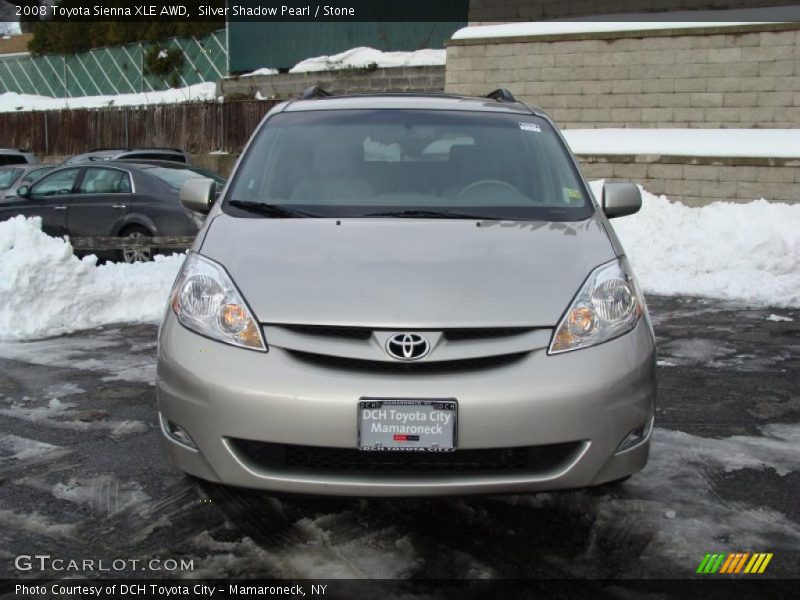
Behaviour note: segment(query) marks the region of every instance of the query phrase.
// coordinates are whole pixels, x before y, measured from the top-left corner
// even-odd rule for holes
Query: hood
[[[309,324],[407,329],[477,327],[554,327],[591,270],[616,256],[601,221],[596,217],[580,222],[507,222],[463,220],[416,219],[340,219],[297,219],[235,218],[221,213],[211,224],[199,252],[224,266],[261,323]]]

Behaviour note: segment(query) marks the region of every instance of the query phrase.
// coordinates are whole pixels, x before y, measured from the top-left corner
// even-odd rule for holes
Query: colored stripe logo
[[[765,572],[767,566],[773,557],[773,553],[756,553],[739,552],[735,553],[706,553],[696,571],[699,574],[760,574]]]

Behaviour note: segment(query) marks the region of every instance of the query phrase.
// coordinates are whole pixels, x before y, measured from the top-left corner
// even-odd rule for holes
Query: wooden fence
[[[269,100],[246,100],[221,103],[190,103],[129,107],[5,113],[0,114],[0,147],[24,148],[42,156],[67,156],[101,148],[114,148],[158,146],[179,148],[194,154],[214,152],[239,153],[263,116],[279,101]]]

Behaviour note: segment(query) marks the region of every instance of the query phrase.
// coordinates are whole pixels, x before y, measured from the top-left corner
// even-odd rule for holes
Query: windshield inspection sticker
[[[524,131],[537,132],[541,132],[541,128],[538,124],[534,123],[519,122],[520,129]]]
[[[582,202],[583,196],[579,189],[564,187],[562,189],[563,199],[566,204],[570,204],[575,203]]]

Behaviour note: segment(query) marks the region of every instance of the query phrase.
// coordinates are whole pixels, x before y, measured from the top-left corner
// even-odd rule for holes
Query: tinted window
[[[46,176],[31,187],[31,194],[34,196],[45,196],[69,194],[71,193],[77,177],[81,168],[72,168],[59,171],[50,175]]]
[[[193,167],[180,168],[158,167],[147,168],[147,173],[154,176],[166,184],[175,191],[180,190],[184,182],[190,179],[201,178],[207,178],[212,179],[220,185],[225,184],[225,179],[213,172],[201,168]]]
[[[563,144],[548,121],[527,114],[503,114],[460,111],[384,110],[309,111],[274,115],[262,129],[244,159],[225,203],[234,200],[285,205],[323,216],[363,216],[376,213],[419,210],[457,212],[491,218],[565,220],[581,220],[594,212],[585,188]]]
[[[23,177],[22,182],[24,184],[30,183],[41,177],[52,169],[52,167],[46,167],[42,168],[34,169],[30,171]]]
[[[77,193],[96,194],[127,193],[131,193],[131,185],[128,173],[124,171],[113,169],[91,167],[86,169],[85,173]]]
[[[17,154],[10,154],[6,155],[0,155],[0,164],[6,164],[10,165],[15,164],[27,164],[27,160],[24,156]]]
[[[10,188],[19,176],[23,169],[16,169],[6,169],[0,170],[0,190],[6,190]]]

